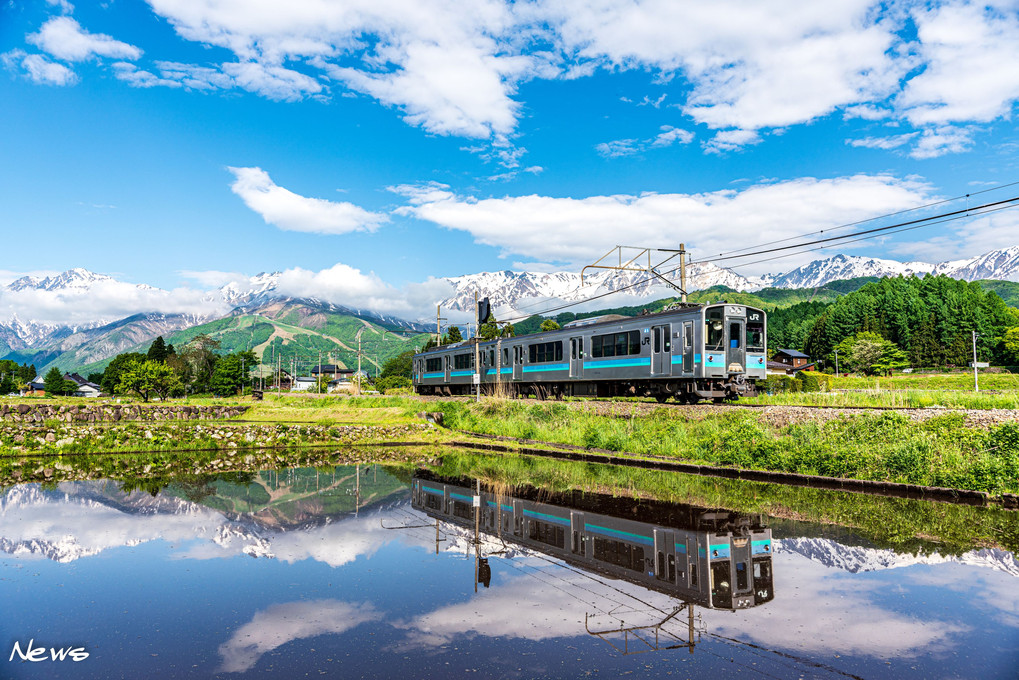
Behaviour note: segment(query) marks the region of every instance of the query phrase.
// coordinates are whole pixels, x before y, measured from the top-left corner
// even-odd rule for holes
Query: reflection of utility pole
[[[480,479],[477,479],[475,494],[473,500],[475,520],[475,525],[474,544],[475,550],[474,573],[474,590],[477,594],[478,574],[480,555],[480,522],[481,504]]]

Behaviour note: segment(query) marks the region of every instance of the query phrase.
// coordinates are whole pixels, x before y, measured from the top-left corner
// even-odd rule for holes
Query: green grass
[[[944,373],[923,373],[895,374],[890,377],[862,376],[835,376],[832,389],[931,390],[952,390],[972,392],[974,387],[973,372],[967,371]],[[979,390],[1004,390],[1019,391],[1019,374],[1004,372],[980,372],[978,376]]]
[[[741,399],[738,403],[753,405],[770,405],[844,407],[927,408],[937,407],[980,410],[997,409],[1019,409],[1019,392],[956,392],[952,391],[911,389],[893,391],[869,389],[860,391],[812,392],[786,393]]]
[[[985,430],[964,427],[962,414],[951,413],[917,424],[895,411],[843,417],[823,423],[808,421],[775,428],[768,425],[756,411],[727,411],[697,419],[690,418],[681,411],[663,408],[627,418],[597,416],[562,404],[535,404],[493,401],[480,403],[442,402],[433,405],[444,412],[446,426],[457,429],[675,459],[694,463],[986,491],[993,494],[1019,492],[1019,424],[1005,424]]]

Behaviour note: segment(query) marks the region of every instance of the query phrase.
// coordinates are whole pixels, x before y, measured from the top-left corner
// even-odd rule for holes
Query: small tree
[[[44,378],[44,386],[45,392],[49,395],[63,395],[67,394],[67,383],[71,381],[65,381],[62,371],[56,367],[52,367],[46,374]],[[76,389],[77,386],[73,383],[71,383]]]
[[[1014,327],[1009,329],[1004,333],[1003,342],[1006,354],[1014,361],[1019,362],[1019,327]]]
[[[560,325],[553,319],[546,319],[541,323],[540,328],[541,332],[560,330]]]
[[[464,341],[459,327],[451,325],[443,339],[443,344],[454,344]]]
[[[144,402],[148,402],[156,387],[152,369],[158,363],[147,361],[135,361],[128,363],[120,373],[120,381],[117,387],[119,393],[133,393],[141,397]]]
[[[403,376],[408,378],[411,377],[414,352],[408,351],[401,354],[386,361],[383,365],[380,375],[381,378],[396,376]]]

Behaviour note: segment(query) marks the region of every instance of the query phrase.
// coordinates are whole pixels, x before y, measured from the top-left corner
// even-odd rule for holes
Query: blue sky
[[[309,284],[348,292],[339,298],[400,296],[431,278],[500,269],[577,270],[617,244],[668,248],[684,241],[698,258],[1019,181],[1019,137],[1014,120],[1019,82],[1019,2],[874,3],[865,0],[736,2],[589,2],[237,0],[111,0],[99,3],[6,0],[0,8],[0,215],[5,245],[0,277],[80,267],[163,288],[203,290],[260,271],[289,271]],[[745,275],[784,271],[834,252],[930,262],[963,258],[1019,243],[1019,219],[1013,211],[741,269]],[[1011,197],[1006,188],[986,197]]]

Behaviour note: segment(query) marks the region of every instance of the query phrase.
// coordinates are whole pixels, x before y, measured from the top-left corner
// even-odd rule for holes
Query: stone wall
[[[46,404],[20,404],[14,405],[2,404],[0,408],[0,422],[42,423],[47,420],[54,419],[67,423],[80,423],[134,421],[202,420],[231,418],[242,414],[249,410],[247,406],[176,405],[108,404],[66,405]]]

